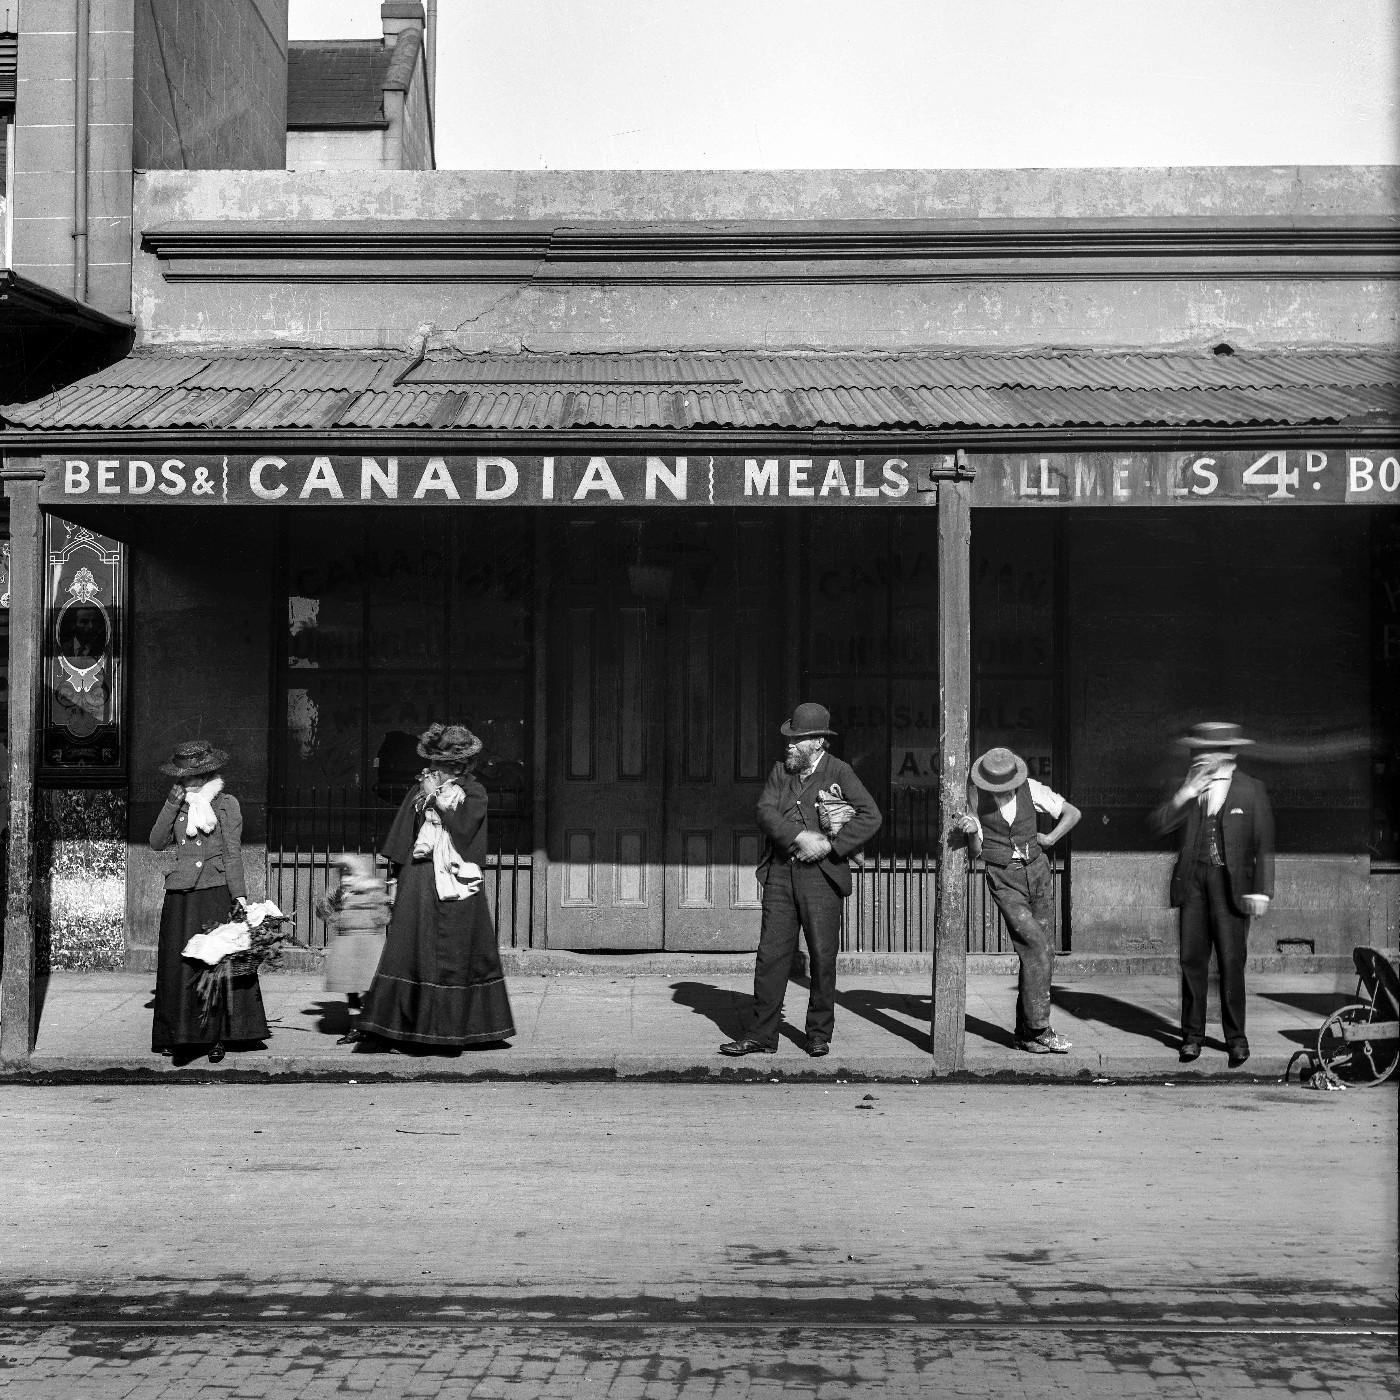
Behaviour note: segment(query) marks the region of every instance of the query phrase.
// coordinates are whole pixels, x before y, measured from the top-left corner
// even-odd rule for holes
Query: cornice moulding
[[[1400,219],[1308,219],[865,221],[813,223],[525,223],[512,221],[190,222],[159,224],[142,232],[142,249],[157,258],[167,282],[382,282],[712,284],[779,282],[851,283],[995,280],[1158,280],[1207,277],[1391,279],[1400,274]]]

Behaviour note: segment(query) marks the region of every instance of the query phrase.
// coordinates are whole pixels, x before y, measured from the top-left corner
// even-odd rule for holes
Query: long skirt
[[[232,901],[226,885],[203,889],[166,892],[160,920],[157,976],[152,1034],[152,1051],[225,1042],[258,1041],[269,1035],[257,973],[234,977],[222,1013],[204,1021],[196,984],[207,965],[181,956],[188,939],[203,931],[205,924],[227,918]]]
[[[401,868],[392,920],[376,976],[365,997],[359,1027],[382,1037],[442,1048],[503,1040],[515,1032],[494,926],[484,892],[461,901],[438,901],[431,861],[419,861]]]

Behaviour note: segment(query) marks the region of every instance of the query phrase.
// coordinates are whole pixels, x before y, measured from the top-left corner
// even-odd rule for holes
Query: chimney
[[[399,35],[408,29],[416,29],[422,35],[426,25],[424,10],[420,0],[383,0],[381,7],[381,18],[385,47],[393,47],[397,42]]]

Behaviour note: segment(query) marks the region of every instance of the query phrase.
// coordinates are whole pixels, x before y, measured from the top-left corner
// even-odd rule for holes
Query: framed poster
[[[123,642],[126,557],[123,545],[81,526],[49,515],[45,524],[45,594],[44,675],[40,722],[40,779],[78,785],[118,784],[125,781]]]

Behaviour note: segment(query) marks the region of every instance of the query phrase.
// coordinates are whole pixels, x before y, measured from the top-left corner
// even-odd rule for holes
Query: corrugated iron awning
[[[35,402],[3,409],[6,425],[35,431],[221,429],[231,433],[285,429],[543,432],[576,429],[792,429],[1094,428],[1208,426],[1289,426],[1400,422],[1400,355],[1342,350],[1220,354],[1134,351],[955,352],[911,355],[706,353],[700,354],[445,355],[419,361],[402,352],[260,348],[219,351],[143,351]]]

